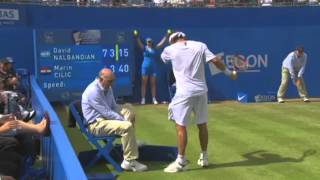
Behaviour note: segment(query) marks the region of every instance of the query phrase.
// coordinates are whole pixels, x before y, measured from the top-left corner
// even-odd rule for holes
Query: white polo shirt
[[[176,79],[176,95],[188,97],[197,96],[201,95],[207,92],[208,90],[206,83],[205,76],[205,68],[204,63],[208,62],[216,57],[207,47],[207,45],[201,42],[194,41],[188,40],[189,41],[175,43],[165,48],[161,55],[162,60],[166,63],[170,61],[172,62],[173,72]]]

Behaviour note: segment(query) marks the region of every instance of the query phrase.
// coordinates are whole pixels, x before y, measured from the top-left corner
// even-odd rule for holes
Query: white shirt
[[[166,63],[170,61],[172,62],[173,72],[176,79],[176,95],[189,97],[196,96],[204,94],[208,91],[205,78],[205,68],[204,63],[208,62],[216,57],[207,47],[207,45],[201,42],[193,41],[184,41],[182,42],[178,42],[171,45],[165,48],[161,55],[162,60]]]
[[[294,80],[303,76],[305,69],[307,61],[307,55],[305,52],[299,59],[297,56],[294,50],[293,52],[289,53],[289,54],[285,59],[283,62],[282,67],[287,68],[289,71],[292,79]]]

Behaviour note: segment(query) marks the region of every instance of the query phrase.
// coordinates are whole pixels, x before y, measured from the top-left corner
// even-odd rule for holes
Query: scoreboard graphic
[[[70,101],[74,99],[81,98],[82,93],[88,84],[92,82],[98,75],[99,70],[105,67],[109,68],[116,74],[116,80],[113,85],[115,96],[132,96],[132,76],[134,64],[133,52],[132,51],[133,43],[132,34],[129,32],[105,30],[34,30],[35,55],[36,59],[35,68],[35,75],[40,86],[50,101]]]

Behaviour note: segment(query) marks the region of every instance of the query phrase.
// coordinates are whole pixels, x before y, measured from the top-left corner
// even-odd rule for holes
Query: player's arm
[[[290,53],[285,59],[284,62],[283,67],[288,69],[291,79],[293,83],[293,84],[297,85],[297,79],[298,79],[297,75],[294,70],[294,60],[295,56],[294,58],[294,53]]]
[[[217,56],[211,60],[209,61],[212,63],[220,70],[224,72],[224,71],[228,70],[227,69],[221,58],[222,57]]]
[[[168,38],[168,34],[166,34],[156,46],[157,49],[159,49],[163,47],[166,42]]]
[[[156,48],[159,49],[163,47],[169,37],[172,33],[172,30],[170,29],[168,29],[166,34],[158,44],[157,44]]]
[[[140,33],[136,30],[134,30],[133,34],[136,39],[138,46],[142,51],[144,49],[144,45],[141,40],[139,34]]]
[[[216,57],[209,61],[212,63],[227,76],[228,76],[233,80],[237,79],[237,75],[236,71],[230,71],[226,66],[222,60],[220,56],[216,56]]]
[[[233,80],[237,79],[237,75],[236,71],[230,71],[226,66],[222,60],[220,55],[214,55],[208,48],[206,44],[203,44],[204,51],[205,57],[207,63],[212,63],[215,67],[221,71],[226,75],[228,76]]]
[[[136,37],[138,46],[142,51],[144,48],[144,46],[139,36],[137,37]]]
[[[298,74],[298,79],[301,79],[305,71],[307,60],[307,55],[305,54],[304,58],[305,58],[303,62],[302,66],[299,71]]]
[[[166,47],[161,54],[161,58],[164,63],[168,64],[170,61],[171,60],[169,51]]]

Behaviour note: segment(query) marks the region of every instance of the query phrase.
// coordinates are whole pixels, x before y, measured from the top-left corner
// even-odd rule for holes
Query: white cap
[[[172,34],[171,34],[169,38],[169,43],[173,43],[174,40],[178,38],[185,38],[186,36],[186,34],[182,32],[176,32]]]

